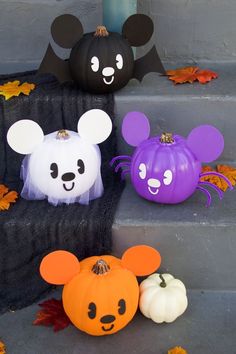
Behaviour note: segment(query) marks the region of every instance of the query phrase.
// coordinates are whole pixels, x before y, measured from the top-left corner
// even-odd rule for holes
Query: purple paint
[[[211,173],[201,174],[202,162],[211,162],[219,157],[223,150],[224,146],[224,139],[222,135],[215,127],[208,125],[199,126],[192,130],[187,138],[178,135],[174,135],[168,138],[158,136],[149,138],[150,132],[150,127],[148,119],[142,112],[130,112],[125,116],[122,127],[122,135],[128,144],[136,147],[131,159],[131,161],[121,162],[122,156],[115,157],[111,163],[120,162],[115,170],[117,172],[120,168],[131,167],[123,171],[122,176],[123,177],[130,172],[131,180],[136,192],[142,197],[153,202],[167,204],[175,204],[180,203],[187,199],[197,190],[204,192],[207,197],[207,207],[211,202],[211,196],[208,190],[204,188],[200,178]],[[205,186],[212,187],[216,191],[221,199],[223,194],[218,188],[205,182]],[[226,177],[218,173],[217,175],[225,180],[232,190],[232,185]]]

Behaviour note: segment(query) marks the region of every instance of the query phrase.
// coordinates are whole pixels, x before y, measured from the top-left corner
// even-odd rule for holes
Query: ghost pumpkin
[[[139,288],[136,276],[140,276],[147,275],[154,272],[160,265],[161,260],[159,252],[148,246],[141,245],[132,247],[125,252],[121,259],[107,255],[90,257],[80,262],[74,255],[66,251],[59,251],[53,252],[46,256],[41,263],[40,270],[41,275],[47,282],[58,285],[65,285],[63,291],[62,299],[64,308],[66,313],[74,325],[81,330],[89,334],[97,336],[107,335],[115,333],[123,328],[131,321],[137,310],[139,298]]]

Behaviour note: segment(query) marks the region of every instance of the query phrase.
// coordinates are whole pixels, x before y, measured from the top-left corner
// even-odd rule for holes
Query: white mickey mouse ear
[[[112,129],[112,123],[110,118],[107,113],[102,110],[98,109],[92,109],[83,114],[79,120],[77,128],[78,130],[79,135],[84,139],[88,140],[89,142],[93,144],[97,144],[101,143],[107,139],[111,133]]]
[[[31,120],[20,120],[13,124],[9,129],[7,135],[7,139],[8,143],[12,149],[18,153],[23,154],[28,154],[32,153],[39,144],[43,142],[44,138],[44,134],[40,126],[35,122]]]

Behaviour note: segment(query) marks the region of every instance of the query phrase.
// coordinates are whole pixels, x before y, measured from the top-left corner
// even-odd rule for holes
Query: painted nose
[[[157,179],[155,179],[151,178],[153,179],[148,179],[148,186],[151,187],[155,188],[159,188],[161,185],[160,181]]]
[[[110,315],[106,315],[104,316],[99,320],[103,323],[110,323],[114,322],[116,318],[114,317],[116,316]]]
[[[62,180],[65,181],[71,181],[75,179],[75,174],[73,173],[66,173],[62,175]]]
[[[105,67],[102,71],[102,75],[106,77],[114,75],[115,71],[112,67]]]

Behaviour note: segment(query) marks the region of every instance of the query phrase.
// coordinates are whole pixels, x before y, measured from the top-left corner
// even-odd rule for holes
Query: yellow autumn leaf
[[[1,340],[0,342],[0,354],[6,354],[6,348],[3,342]]]
[[[169,350],[168,349],[168,354],[187,354],[187,351],[181,347],[177,347],[173,348]]]
[[[222,174],[226,177],[227,177],[230,182],[231,182],[232,186],[235,186],[236,182],[236,168],[228,165],[217,165],[217,172],[221,173]],[[222,179],[222,183],[226,190],[227,190],[228,186],[228,184],[223,180]]]
[[[25,83],[20,84],[20,81],[16,81],[5,83],[4,85],[0,85],[0,95],[2,95],[4,96],[6,100],[10,99],[11,97],[18,96],[22,93],[25,95],[29,95],[31,91],[35,89],[35,84],[25,82]]]
[[[3,210],[8,210],[10,206],[11,203],[15,203],[17,198],[18,198],[18,194],[16,191],[12,191],[8,192],[8,188],[3,185],[0,185],[0,211]]]

